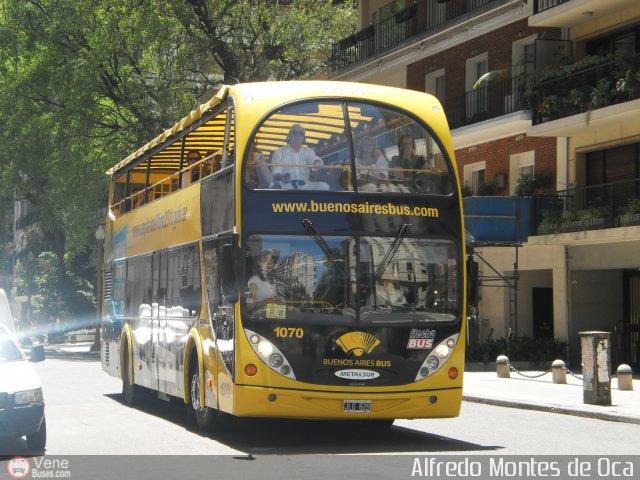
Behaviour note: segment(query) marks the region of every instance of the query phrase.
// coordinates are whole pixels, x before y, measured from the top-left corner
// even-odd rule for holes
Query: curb
[[[552,405],[534,404],[532,403],[473,396],[463,395],[463,401],[471,402],[503,407],[528,410],[538,411],[590,418],[621,423],[640,424],[640,417],[631,416],[620,414],[613,414],[605,412],[595,412],[575,409]]]

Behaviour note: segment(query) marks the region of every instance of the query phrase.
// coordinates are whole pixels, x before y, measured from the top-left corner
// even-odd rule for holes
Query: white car
[[[44,409],[44,400],[40,380],[35,370],[26,357],[19,345],[16,338],[5,325],[0,322],[0,440],[14,439],[25,436],[30,449],[43,452],[46,445],[46,423]],[[32,361],[41,361],[45,359],[40,345],[36,350],[32,352]]]

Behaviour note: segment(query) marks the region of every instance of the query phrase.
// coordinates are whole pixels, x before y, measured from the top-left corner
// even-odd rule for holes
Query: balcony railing
[[[343,39],[332,46],[331,68],[334,72],[395,46],[417,35],[428,32],[465,14],[498,0],[421,0],[381,22],[362,29],[357,33]]]
[[[640,97],[640,55],[622,60],[611,56],[603,57],[600,63],[577,70],[573,67],[579,63],[568,65],[551,72],[547,71],[545,75],[547,79],[540,82],[534,87],[533,103],[535,107],[533,114],[533,124],[537,124],[632,100]],[[598,62],[597,57],[588,57],[591,62]]]
[[[640,177],[632,180],[596,185],[580,188],[574,188],[558,192],[554,195],[534,197],[534,216],[537,235],[543,235],[557,233],[635,225],[640,225]]]
[[[463,94],[445,99],[443,104],[451,130],[518,111],[531,109],[531,105],[527,103],[526,92],[526,78],[522,76],[499,80],[493,80],[486,86],[467,92]]]
[[[544,11],[570,1],[571,0],[534,0],[534,5],[533,10],[534,14],[540,13]]]

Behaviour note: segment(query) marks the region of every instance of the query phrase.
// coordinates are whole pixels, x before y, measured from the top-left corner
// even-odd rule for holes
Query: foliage
[[[486,182],[479,184],[476,193],[479,196],[494,196],[498,195],[498,185],[494,182]]]
[[[541,116],[545,117],[547,116],[551,117],[557,115],[559,111],[561,103],[560,97],[553,95],[549,95],[544,97],[542,101],[538,107],[538,112]]]
[[[473,190],[471,186],[467,183],[465,183],[461,188],[461,194],[463,198],[465,198],[473,196]]]
[[[107,184],[106,169],[180,119],[198,103],[209,98],[222,82],[306,78],[320,75],[328,61],[332,42],[356,30],[357,19],[353,1],[338,2],[307,0],[276,2],[265,0],[91,0],[48,0],[16,2],[0,0],[0,113],[3,147],[0,151],[0,202],[6,204],[15,198],[28,200],[32,208],[30,234],[37,235],[39,247],[33,252],[49,251],[55,256],[58,272],[45,282],[49,286],[56,284],[70,297],[44,300],[55,310],[84,309],[85,303],[74,295],[89,286],[79,284],[94,277],[93,268],[79,268],[73,259],[90,257],[95,249],[95,227],[104,217]]]
[[[516,336],[508,340],[506,338],[490,339],[486,342],[482,342],[468,345],[466,349],[466,361],[471,362],[495,362],[496,358],[501,355],[507,355],[510,361],[529,361],[537,363],[551,362],[557,359],[562,359],[566,354],[566,342],[561,342],[553,339],[533,338],[525,336]]]
[[[518,178],[515,193],[516,196],[531,196],[537,193],[543,192],[549,189],[553,184],[553,177],[545,172],[536,172],[532,174],[528,173],[523,174]]]

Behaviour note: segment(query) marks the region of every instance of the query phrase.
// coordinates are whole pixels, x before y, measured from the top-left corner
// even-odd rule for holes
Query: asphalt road
[[[416,476],[414,461],[430,457],[445,458],[450,455],[478,458],[519,455],[549,458],[554,455],[587,456],[638,455],[637,439],[640,435],[640,426],[577,417],[464,402],[461,417],[454,419],[422,420],[399,420],[389,431],[377,432],[344,426],[340,423],[265,419],[240,419],[222,416],[212,432],[202,434],[186,421],[186,411],[183,404],[152,399],[135,408],[124,405],[120,399],[121,382],[103,372],[98,360],[88,360],[79,355],[63,359],[51,358],[36,365],[43,383],[48,428],[47,457],[72,460],[72,478],[84,478],[83,468],[93,472],[91,478],[116,478],[113,467],[136,473],[135,478],[168,478],[169,471],[190,472],[185,478],[194,478],[201,467],[203,474],[224,467],[225,478],[283,478],[405,478]],[[6,454],[30,456],[23,439],[4,447]],[[0,479],[7,470],[0,467]]]

